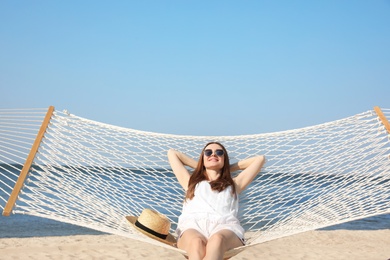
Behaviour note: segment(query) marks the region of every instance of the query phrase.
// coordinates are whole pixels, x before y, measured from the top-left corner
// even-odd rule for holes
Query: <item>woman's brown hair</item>
[[[231,176],[229,159],[227,151],[221,143],[217,142],[208,142],[202,150],[197,166],[189,179],[188,188],[186,195],[186,199],[192,199],[195,194],[195,188],[198,183],[202,181],[207,180],[206,169],[204,165],[204,151],[207,146],[211,144],[217,144],[223,149],[224,153],[224,165],[222,169],[221,168],[221,173],[220,177],[216,180],[210,182],[211,188],[216,191],[220,192],[227,188],[227,187],[232,186],[232,193],[236,195],[236,191],[235,187],[234,182]]]

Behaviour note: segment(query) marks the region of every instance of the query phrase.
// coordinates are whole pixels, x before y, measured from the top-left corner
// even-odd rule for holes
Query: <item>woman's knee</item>
[[[228,230],[224,230],[217,233],[213,234],[210,238],[207,243],[207,246],[210,246],[215,248],[219,248],[223,250],[228,250],[233,248],[238,247],[243,245],[241,240],[232,232]]]
[[[178,247],[187,251],[195,250],[199,250],[202,251],[205,249],[206,245],[207,242],[205,238],[197,232],[193,232],[192,230],[185,233],[184,233],[182,237],[179,239],[178,243]]]
[[[217,234],[213,234],[209,239],[207,243],[208,244],[219,245],[223,245],[225,244],[227,239],[225,235],[224,234],[216,233]]]
[[[188,244],[187,244],[185,249],[189,257],[189,259],[203,259],[206,253],[206,241],[201,237],[192,237],[192,238],[188,240]]]
[[[192,238],[188,240],[188,244],[192,247],[201,248],[205,247],[206,243],[205,239],[202,239],[204,238],[197,236],[196,236],[192,237]]]

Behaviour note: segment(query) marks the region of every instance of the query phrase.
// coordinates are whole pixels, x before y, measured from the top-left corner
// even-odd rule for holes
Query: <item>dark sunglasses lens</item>
[[[212,155],[213,153],[214,152],[210,149],[206,149],[204,152],[204,155],[208,157]],[[224,151],[220,149],[219,149],[215,151],[215,155],[220,157],[224,155]]]
[[[217,150],[216,149],[215,154],[220,157],[224,155],[224,151],[222,150]]]
[[[212,150],[208,149],[204,151],[205,156],[211,156],[212,154]]]

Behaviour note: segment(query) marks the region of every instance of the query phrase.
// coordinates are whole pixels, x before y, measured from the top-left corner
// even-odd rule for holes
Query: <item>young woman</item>
[[[171,149],[168,152],[168,159],[173,171],[179,182],[186,192],[182,213],[179,218],[177,230],[178,236],[177,247],[186,251],[190,260],[205,259],[222,259],[225,252],[236,247],[244,245],[244,229],[242,228],[238,219],[238,196],[251,182],[260,171],[265,162],[265,158],[263,155],[245,159],[230,166],[228,155],[224,146],[217,142],[212,142],[207,144],[202,151],[199,160],[197,161],[178,151]],[[242,170],[237,177],[232,178],[231,173],[238,170]],[[191,175],[185,166],[195,169]]]

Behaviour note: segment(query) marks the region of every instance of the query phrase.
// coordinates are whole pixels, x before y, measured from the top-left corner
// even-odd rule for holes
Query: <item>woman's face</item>
[[[209,144],[204,150],[204,165],[206,169],[220,170],[223,168],[224,164],[224,155],[225,157],[224,151],[220,145],[216,144]]]

